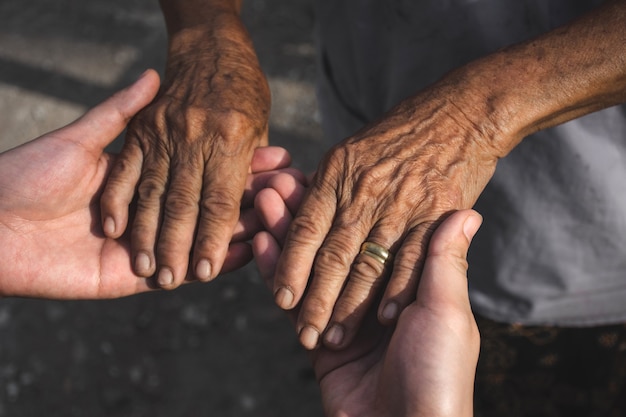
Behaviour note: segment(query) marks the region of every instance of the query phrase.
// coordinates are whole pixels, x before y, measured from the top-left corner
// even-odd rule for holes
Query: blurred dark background
[[[192,284],[172,292],[157,292],[118,300],[67,302],[0,298],[0,416],[262,416],[320,416],[319,392],[310,366],[286,318],[274,305],[253,264],[240,271],[223,276],[208,285]],[[165,56],[166,33],[157,0],[0,0],[0,150],[5,150],[72,121],[85,110],[131,82],[149,66],[162,72]],[[244,2],[244,18],[272,87],[273,101],[269,141],[289,148],[297,165],[308,173],[315,168],[322,151],[314,91],[313,0],[248,0]],[[111,149],[119,149],[120,138]]]

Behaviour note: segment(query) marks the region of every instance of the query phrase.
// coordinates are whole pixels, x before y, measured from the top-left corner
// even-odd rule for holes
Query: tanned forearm
[[[530,41],[504,49],[457,70],[443,80],[442,84],[457,91],[456,97],[462,98],[455,104],[473,124],[485,132],[491,132],[492,144],[497,157],[503,157],[526,136],[532,133],[610,106],[626,102],[626,0],[607,1],[599,8],[571,23]]]
[[[240,17],[243,0],[159,0],[166,23],[168,34],[168,58],[166,67],[164,84],[168,95],[177,97],[187,103],[206,109],[208,95],[222,94],[213,105],[248,114],[260,113],[259,120],[267,118],[269,104],[269,93],[264,76],[261,71],[252,41]],[[233,84],[242,80],[248,80],[247,86],[256,91],[243,91],[241,82],[238,89]],[[171,85],[180,85],[175,88],[167,88]],[[260,93],[264,102],[259,102]],[[242,93],[248,99],[242,100]],[[230,92],[238,91],[234,96]]]
[[[233,41],[251,48],[252,46],[247,32],[244,28],[239,16],[241,11],[242,0],[159,0],[164,17],[169,38],[168,53],[170,57],[186,53],[203,55],[215,49],[215,45],[207,40],[215,37]]]

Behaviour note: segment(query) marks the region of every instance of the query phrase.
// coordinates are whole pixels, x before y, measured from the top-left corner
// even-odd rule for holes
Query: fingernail
[[[158,282],[161,287],[166,286],[164,287],[170,286],[174,282],[174,278],[173,274],[171,270],[167,268],[162,268],[159,272],[158,278]]]
[[[106,236],[113,236],[115,233],[115,222],[113,218],[111,217],[106,217],[103,224],[103,230]]]
[[[384,308],[382,312],[382,318],[386,320],[392,321],[396,319],[398,314],[398,307],[397,303],[393,302],[389,302]]]
[[[208,281],[211,277],[211,265],[209,261],[205,259],[201,259],[198,263],[196,267],[196,275],[199,280],[204,281]]]
[[[326,332],[325,337],[325,341],[330,344],[335,345],[340,345],[344,338],[344,331],[343,326],[335,324]]]
[[[137,254],[135,261],[135,269],[137,273],[141,274],[145,274],[149,273],[151,264],[150,257],[146,254],[142,252],[142,253]]]
[[[476,213],[475,213],[467,217],[464,223],[463,228],[464,234],[470,243],[478,230],[482,222],[482,216]]]
[[[318,344],[320,334],[317,330],[310,326],[305,326],[301,331],[299,337],[300,342],[305,348],[309,350],[313,350]]]
[[[275,301],[277,305],[281,308],[285,309],[289,309],[293,302],[294,298],[294,294],[289,289],[285,287],[281,287],[275,294]]]

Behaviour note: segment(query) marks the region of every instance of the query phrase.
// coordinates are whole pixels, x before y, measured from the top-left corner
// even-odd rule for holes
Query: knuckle
[[[173,114],[170,114],[170,118],[178,117],[178,124],[182,124],[186,126],[189,133],[196,134],[202,134],[206,132],[206,128],[208,119],[208,115],[207,110],[199,107],[189,106],[191,107],[186,108],[184,112],[177,112]]]
[[[303,306],[302,314],[304,321],[310,321],[315,322],[326,319],[330,317],[335,300],[335,298],[325,297],[319,294],[312,293],[308,295]]]
[[[175,220],[182,220],[187,218],[190,216],[197,216],[198,210],[198,206],[197,197],[194,197],[192,193],[188,191],[172,190],[168,193],[164,210],[164,215],[168,218]]]
[[[124,185],[125,181],[123,180],[126,178],[133,177],[137,177],[140,175],[141,163],[138,161],[131,160],[132,156],[124,156],[122,155],[116,160],[112,171],[110,176],[110,180],[120,185]]]
[[[393,265],[393,273],[394,277],[411,277],[416,276],[422,270],[424,262],[425,255],[418,250],[413,250],[409,249],[405,251],[403,246],[403,251],[397,258]]]
[[[375,282],[381,278],[384,272],[384,266],[375,260],[370,260],[367,255],[360,255],[352,266],[351,281],[355,281],[355,283],[361,283],[370,286]]]
[[[160,178],[154,174],[147,174],[141,181],[137,191],[140,200],[147,201],[153,201],[162,199],[166,189],[165,181]]]
[[[406,262],[412,260],[416,260],[424,256],[425,245],[422,241],[411,240],[410,241],[406,241],[402,244],[401,251],[400,259]]]
[[[398,256],[393,265],[393,277],[394,281],[398,281],[399,279],[406,280],[416,279],[422,271],[424,263],[424,256],[403,253]]]
[[[211,236],[202,236],[197,239],[195,243],[196,249],[197,251],[205,253],[210,254],[214,253],[215,251],[220,245],[216,240],[216,238]]]
[[[109,208],[118,207],[122,204],[124,200],[123,195],[119,189],[121,185],[118,181],[113,180],[110,177],[103,190],[101,197],[100,196],[101,207],[105,208]]]
[[[174,236],[169,235],[160,237],[156,250],[157,257],[159,262],[162,266],[169,265],[167,266],[183,265],[187,264],[189,257],[189,245]]]
[[[135,223],[133,226],[131,237],[133,252],[136,253],[140,251],[149,253],[153,253],[155,249],[156,243],[155,236],[151,229],[145,225]]]
[[[372,191],[372,190],[381,189],[379,186],[386,178],[387,176],[384,171],[381,167],[376,166],[370,167],[361,170],[358,180],[358,185],[360,189]]]
[[[214,138],[219,137],[223,143],[227,143],[228,147],[219,146],[221,151],[225,152],[227,148],[234,145],[238,147],[243,143],[248,143],[247,139],[260,135],[265,130],[265,124],[254,120],[245,112],[231,108],[214,109],[210,112],[205,108],[197,106],[190,106],[181,111],[177,109],[168,109],[165,116],[168,125],[174,126],[176,131],[183,132],[182,138],[188,145],[199,141],[206,142],[206,138]]]
[[[335,271],[337,266],[349,266],[353,259],[347,251],[336,248],[335,245],[327,243],[319,249],[316,257],[315,266],[316,269],[325,268]]]
[[[100,206],[103,211],[109,213],[116,212],[116,213],[124,210],[128,210],[128,203],[120,193],[113,189],[106,187],[100,199]]]
[[[203,214],[212,218],[225,219],[229,219],[238,213],[238,210],[240,203],[239,199],[235,198],[230,190],[222,189],[211,189],[202,196],[200,203],[200,207]]]
[[[249,137],[255,129],[250,128],[252,126],[249,118],[243,112],[232,109],[220,112],[218,116],[220,125],[223,126],[222,131],[223,136],[227,139],[231,138],[235,139],[243,137]]]
[[[443,265],[449,265],[455,269],[462,274],[466,274],[469,266],[468,262],[466,258],[463,254],[458,253],[443,253],[439,254],[429,255],[429,261],[433,262],[437,262]]]
[[[134,118],[128,128],[127,139],[132,141],[131,144],[138,148],[137,153],[141,152],[144,156],[149,155],[154,155],[158,157],[169,154],[170,148],[170,143],[166,139],[168,135],[167,125],[165,121],[163,109],[153,110],[147,113],[140,114]]]
[[[303,243],[307,244],[312,242],[316,236],[320,236],[322,234],[322,230],[320,229],[319,224],[312,219],[307,216],[297,216],[291,223],[289,227],[289,233],[292,239],[293,240],[299,243]]]
[[[403,261],[395,262],[393,271],[394,277],[410,277],[417,276],[417,272],[422,270],[422,263],[417,260],[413,261],[408,261],[401,262]]]
[[[429,221],[420,221],[415,225],[410,228],[404,241],[402,242],[401,251],[403,257],[411,257],[416,258],[425,256],[428,248],[430,238],[436,229],[439,223],[438,222],[427,220]]]

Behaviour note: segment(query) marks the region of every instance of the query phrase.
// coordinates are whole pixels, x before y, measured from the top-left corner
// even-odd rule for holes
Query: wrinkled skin
[[[292,223],[276,273],[274,296],[278,305],[287,310],[303,304],[297,326],[302,344],[312,350],[323,340],[326,345],[340,350],[348,345],[378,293],[384,292],[378,308],[379,321],[390,325],[414,298],[428,241],[436,225],[450,211],[471,207],[494,172],[497,159],[506,155],[528,134],[624,101],[626,90],[623,53],[626,0],[605,1],[597,11],[554,31],[498,51],[452,71],[433,86],[400,103],[386,115],[331,150],[324,159],[310,187],[303,206]],[[132,125],[126,147],[113,171],[102,198],[103,229],[108,237],[119,237],[128,226],[128,208],[137,190],[137,214],[131,227],[131,249],[136,274],[147,276],[156,273],[162,288],[175,288],[185,278],[188,267],[199,280],[210,280],[221,269],[232,227],[236,221],[245,170],[255,146],[265,143],[270,98],[250,41],[239,19],[240,0],[161,0],[170,39],[165,86],[157,101]],[[394,258],[384,265],[358,251],[366,239],[389,249]]]
[[[104,148],[120,134],[133,115],[152,100],[159,86],[158,75],[153,71],[149,71],[136,83],[97,106],[73,123],[0,155],[0,242],[4,256],[0,266],[0,295],[64,299],[109,298],[125,296],[156,288],[153,281],[137,275],[132,271],[128,233],[117,239],[105,237],[100,223],[99,198],[114,156],[103,152]],[[233,228],[233,240],[229,247],[223,271],[233,270],[246,264],[252,257],[251,247],[247,242],[261,226],[252,207],[254,196],[277,171],[297,176],[297,172],[287,168],[290,162],[289,155],[282,148],[262,148],[255,152],[250,168],[253,174],[247,175],[241,220]]]
[[[158,97],[132,121],[129,127],[124,148],[114,165],[102,197],[102,224],[107,237],[117,238],[130,228],[131,253],[135,273],[146,278],[156,274],[160,287],[171,290],[182,283],[188,272],[203,281],[213,280],[222,269],[236,221],[254,148],[267,144],[267,123],[270,105],[269,88],[259,66],[247,34],[236,15],[222,12],[205,24],[182,32],[171,39],[165,79]],[[129,208],[137,192],[134,220],[129,222]]]
[[[327,416],[394,416],[471,416],[473,412],[473,384],[479,349],[479,333],[470,308],[466,279],[467,263],[465,259],[470,240],[480,224],[481,216],[470,210],[455,212],[443,222],[435,232],[427,251],[416,299],[401,314],[396,325],[388,327],[380,324],[374,314],[368,314],[353,343],[341,351],[331,350],[323,346],[310,353],[315,372],[320,382],[322,401]],[[253,248],[260,273],[270,288],[274,287],[273,280],[276,265],[281,249],[278,243],[283,241],[292,218],[304,194],[304,186],[292,177],[281,174],[269,181],[268,188],[257,195],[255,205],[268,232],[262,232],[255,236]],[[298,314],[296,309],[289,312],[295,323]]]
[[[286,310],[301,305],[297,328],[303,346],[313,350],[322,341],[329,347],[344,349],[353,337],[369,306],[383,293],[378,309],[379,321],[390,325],[413,298],[430,236],[441,218],[451,211],[472,207],[494,172],[497,160],[505,156],[528,135],[626,100],[626,67],[624,63],[626,39],[626,0],[610,0],[570,23],[527,41],[498,50],[455,69],[428,88],[404,100],[382,117],[333,148],[323,160],[289,232],[277,268],[274,291],[277,304]],[[371,241],[388,249],[395,258],[384,265],[358,251],[364,241]]]
[[[402,103],[382,118],[336,146],[326,155],[290,228],[277,270],[274,290],[277,304],[283,308],[290,309],[303,302],[297,328],[302,344],[309,349],[316,348],[323,334],[328,347],[343,348],[352,340],[369,307],[384,289],[378,317],[384,323],[392,323],[405,306],[413,301],[430,236],[442,217],[454,210],[471,208],[495,170],[497,158],[487,145],[489,132],[477,130],[476,125],[459,110],[459,104],[446,100],[453,95],[447,86],[439,86]],[[393,258],[385,267],[370,256],[358,254],[363,241],[371,241],[390,249]]]

